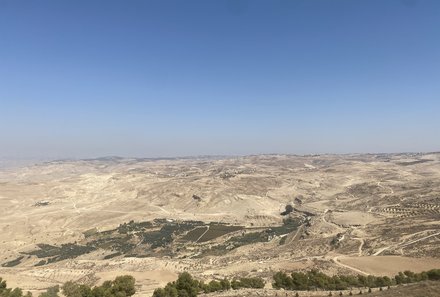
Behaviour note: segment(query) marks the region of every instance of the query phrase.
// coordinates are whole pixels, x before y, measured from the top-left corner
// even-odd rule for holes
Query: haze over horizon
[[[328,153],[423,152],[440,151],[440,1],[430,1],[246,1],[9,1],[0,1],[0,159],[91,158],[105,156],[140,157],[164,157],[206,155],[240,155],[274,153],[299,154]]]

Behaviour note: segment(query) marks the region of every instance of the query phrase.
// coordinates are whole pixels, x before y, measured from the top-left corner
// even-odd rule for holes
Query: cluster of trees
[[[273,277],[273,287],[277,289],[296,290],[312,290],[316,289],[327,290],[344,290],[365,287],[369,288],[378,287],[383,287],[398,284],[405,284],[427,280],[436,281],[440,281],[440,269],[434,269],[428,271],[417,273],[409,271],[400,272],[393,278],[388,277],[342,275],[329,276],[317,270],[313,270],[306,272],[294,272],[289,275],[283,272],[276,273]],[[219,281],[213,280],[208,283],[194,279],[189,273],[185,272],[180,274],[177,280],[169,283],[163,288],[156,289],[153,294],[153,297],[196,297],[201,292],[208,293],[233,289],[248,288],[263,288],[265,284],[264,280],[260,278],[241,278],[232,280],[224,279]],[[100,286],[91,287],[87,285],[80,284],[70,281],[65,283],[61,288],[62,292],[65,297],[129,297],[135,294],[135,280],[132,276],[126,275],[117,277],[112,281],[106,281]],[[20,288],[8,288],[6,281],[0,278],[0,297],[33,297],[29,291],[25,295]],[[60,287],[56,286],[49,288],[44,292],[39,295],[39,297],[59,297]]]
[[[264,280],[260,278],[256,277],[251,277],[253,278],[245,278],[235,279],[231,282],[231,286],[234,290],[242,288],[264,288],[265,284]]]
[[[124,276],[118,276],[112,281],[106,281],[100,286],[91,287],[87,285],[80,284],[70,281],[65,283],[62,287],[62,292],[64,296],[69,297],[129,297],[135,294],[135,279],[131,276],[128,275]],[[32,293],[28,292],[24,295],[22,289],[18,288],[12,289],[7,287],[6,281],[0,278],[0,297],[32,297]],[[39,295],[39,297],[59,297],[60,288],[59,286],[55,286],[49,288],[44,292]]]
[[[64,296],[69,297],[128,297],[134,295],[136,291],[135,288],[135,281],[134,277],[127,275],[117,277],[112,281],[106,281],[100,286],[94,286],[93,288],[89,286],[75,283],[70,281],[65,283],[62,287],[62,291]],[[47,296],[50,297],[55,297],[53,296]]]
[[[392,280],[388,277],[363,276],[361,275],[356,276],[346,275],[339,275],[329,276],[317,270],[312,270],[307,272],[293,272],[290,276],[282,272],[276,273],[273,277],[274,280],[273,287],[278,289],[295,290],[312,290],[316,289],[329,290],[345,290],[351,287],[372,287],[387,286],[392,284]]]
[[[281,212],[280,214],[284,216],[289,214],[289,213],[293,212],[294,209],[292,205],[289,204],[285,206],[285,211]]]
[[[440,279],[440,269],[431,269],[433,270],[425,271],[420,273],[416,273],[409,271],[399,272],[399,274],[394,277],[395,283],[398,284],[403,284],[417,282],[428,280],[439,281]]]
[[[39,295],[39,297],[59,297],[58,292],[59,294],[60,289],[58,285],[51,287],[46,290],[47,291]]]
[[[163,288],[156,289],[153,294],[153,297],[196,297],[201,292],[207,293],[234,289],[234,290],[242,288],[263,288],[265,284],[264,280],[260,278],[241,278],[230,281],[227,278],[219,281],[213,280],[208,283],[194,279],[189,273],[185,272],[180,274],[177,280],[169,283]]]
[[[355,276],[349,275],[339,275],[329,276],[317,270],[312,270],[304,273],[302,272],[294,272],[289,275],[283,272],[276,273],[273,277],[273,287],[278,289],[295,290],[313,290],[317,289],[326,290],[345,290],[356,287],[366,287],[370,288],[392,286],[390,285],[409,283],[427,280],[440,280],[440,269],[435,269],[428,271],[419,273],[415,273],[410,271],[401,272],[393,278],[369,275],[367,276],[359,275]]]
[[[29,292],[27,292],[24,296],[22,289],[18,288],[13,288],[15,289],[9,288],[8,289],[7,284],[5,280],[3,280],[0,276],[0,297],[23,297],[23,296],[27,297],[31,297],[33,295]]]

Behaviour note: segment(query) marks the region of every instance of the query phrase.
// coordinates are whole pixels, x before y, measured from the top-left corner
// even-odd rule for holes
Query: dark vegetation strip
[[[275,236],[279,236],[287,234],[297,230],[298,228],[303,222],[302,220],[293,218],[288,218],[283,221],[283,225],[276,227],[271,227],[261,231],[254,232],[244,233],[240,235],[234,236],[229,239],[222,244],[212,247],[208,250],[202,252],[198,257],[203,257],[209,255],[220,255],[230,250],[236,249],[236,248],[247,245],[262,242],[267,242]],[[285,243],[285,239],[279,243],[281,244]],[[251,230],[250,228],[245,230]]]
[[[241,226],[233,226],[217,224],[210,224],[208,232],[205,233],[202,238],[200,238],[199,242],[206,242],[222,236],[235,231],[241,230],[244,228]]]
[[[236,290],[242,288],[258,288],[256,289],[264,288],[265,284],[264,280],[260,278],[241,278],[230,281],[227,278],[219,281],[213,280],[206,284],[202,281],[196,280],[189,273],[185,272],[180,274],[177,280],[173,282],[169,282],[164,288],[159,288],[154,291],[153,297],[196,297],[200,293],[208,293],[220,291],[224,291],[232,289]]]
[[[403,166],[407,166],[429,162],[434,161],[430,159],[423,159],[421,160],[412,161],[406,162],[399,162],[396,164]]]
[[[25,255],[34,256],[41,259],[35,266],[40,266],[68,259],[72,259],[102,248],[110,253],[104,258],[107,259],[121,255],[126,257],[175,256],[176,251],[171,248],[173,243],[177,240],[182,242],[189,241],[204,243],[233,232],[244,230],[241,234],[235,235],[229,239],[215,246],[208,251],[203,251],[199,257],[212,254],[220,254],[244,245],[268,241],[274,237],[286,234],[296,230],[301,223],[300,219],[286,218],[282,226],[268,227],[263,230],[258,231],[254,228],[246,229],[242,226],[235,226],[219,223],[213,223],[207,224],[200,221],[174,221],[163,219],[156,219],[152,221],[140,222],[131,221],[120,225],[116,229],[99,232],[95,227],[84,232],[85,239],[79,243],[71,243],[59,245],[37,244],[37,250],[21,253]],[[2,266],[9,267],[19,265],[23,257],[2,264]],[[244,232],[251,230],[255,232],[249,233]],[[136,248],[141,244],[141,248]]]
[[[96,248],[91,246],[86,246],[69,243],[67,244],[63,244],[60,246],[54,246],[46,244],[38,244],[39,249],[37,250],[25,253],[24,254],[37,256],[39,258],[49,258],[47,262],[50,263],[78,257],[79,256],[96,250]]]
[[[186,234],[182,239],[186,241],[193,241],[193,242],[197,241],[204,232],[206,232],[206,231],[208,227],[197,227]]]
[[[409,271],[401,272],[393,278],[386,277],[341,275],[329,276],[316,270],[312,270],[307,272],[294,272],[289,275],[282,272],[276,273],[273,277],[274,281],[273,288],[298,291],[319,290],[343,290],[366,287],[370,288],[367,292],[371,292],[371,288],[413,283],[424,281],[440,281],[440,269],[434,269],[428,271],[417,273]],[[217,280],[213,280],[208,283],[194,279],[189,273],[185,272],[180,274],[177,280],[169,283],[163,288],[159,288],[154,291],[153,297],[196,297],[200,293],[208,293],[233,289],[251,288],[259,289],[264,288],[265,284],[264,280],[257,277],[245,278],[236,278],[231,281],[227,279]],[[130,297],[136,293],[135,286],[135,280],[132,276],[126,275],[117,277],[112,281],[105,281],[102,285],[92,287],[70,281],[65,283],[62,287],[62,292],[65,297]],[[32,293],[23,294],[22,289],[18,288],[13,289],[7,287],[7,282],[0,277],[0,297],[32,297]],[[38,297],[59,297],[59,286],[49,288]],[[300,296],[297,291],[296,296]],[[339,295],[343,295],[341,291]]]
[[[329,276],[316,270],[312,270],[304,273],[302,272],[293,272],[289,275],[283,272],[276,273],[273,277],[273,287],[277,289],[294,290],[313,290],[317,289],[324,290],[346,290],[352,288],[368,287],[369,288],[385,287],[393,285],[405,284],[423,281],[427,280],[438,281],[440,280],[440,269],[434,269],[425,272],[417,273],[409,271],[399,272],[394,278],[368,275],[370,276],[356,275],[358,276],[348,275],[339,275]]]
[[[2,263],[2,267],[12,267],[16,266],[20,264],[22,259],[25,257],[23,256],[21,256],[15,259],[10,261],[3,264]]]
[[[62,292],[65,297],[129,297],[135,294],[135,280],[132,276],[126,275],[117,277],[112,281],[106,281],[100,286],[91,287],[87,285],[77,283],[70,281],[65,283],[62,287]],[[28,292],[24,294],[22,288],[8,288],[5,280],[0,277],[0,297],[32,297],[32,293]],[[60,287],[57,285],[49,288],[44,292],[39,295],[39,297],[59,297]]]
[[[440,269],[434,269],[429,271],[418,273],[407,271],[401,272],[393,278],[386,277],[341,275],[329,276],[316,270],[312,270],[305,273],[299,272],[293,272],[290,276],[282,272],[276,273],[273,277],[274,280],[273,287],[277,289],[293,290],[298,291],[321,290],[345,290],[355,288],[369,288],[368,292],[371,292],[371,288],[378,287],[380,288],[393,285],[405,284],[427,280],[436,281],[440,281]],[[264,288],[265,284],[264,280],[259,277],[234,279],[231,281],[225,279],[218,281],[214,280],[206,284],[202,281],[194,279],[189,273],[186,272],[179,275],[178,279],[174,282],[170,282],[163,288],[156,289],[153,294],[153,297],[195,297],[200,293],[208,293],[233,289],[248,288]]]
[[[104,259],[110,259],[121,255],[123,254],[119,252],[115,252],[117,253],[114,253],[104,256]]]

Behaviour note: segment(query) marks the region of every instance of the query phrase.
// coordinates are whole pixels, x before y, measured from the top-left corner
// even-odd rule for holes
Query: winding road
[[[344,264],[338,261],[341,256],[336,256],[334,257],[333,258],[333,262],[340,266],[351,270],[356,272],[360,274],[367,275],[369,275],[369,273],[363,271],[351,266]]]
[[[409,241],[407,242],[403,242],[393,245],[381,248],[377,252],[373,254],[373,256],[377,256],[379,255],[386,250],[390,249],[391,248],[402,248],[420,241],[436,236],[440,235],[440,232],[436,232],[436,233],[430,235],[414,240]],[[432,230],[425,230],[421,232],[434,231]],[[415,232],[417,233],[411,234],[414,235],[421,233],[419,232]]]

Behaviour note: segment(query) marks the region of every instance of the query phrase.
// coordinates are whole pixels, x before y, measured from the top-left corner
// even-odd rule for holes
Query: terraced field
[[[440,204],[416,203],[410,203],[408,204],[401,204],[394,206],[390,206],[382,208],[376,211],[380,213],[390,214],[401,218],[405,218],[417,216],[440,216]]]

